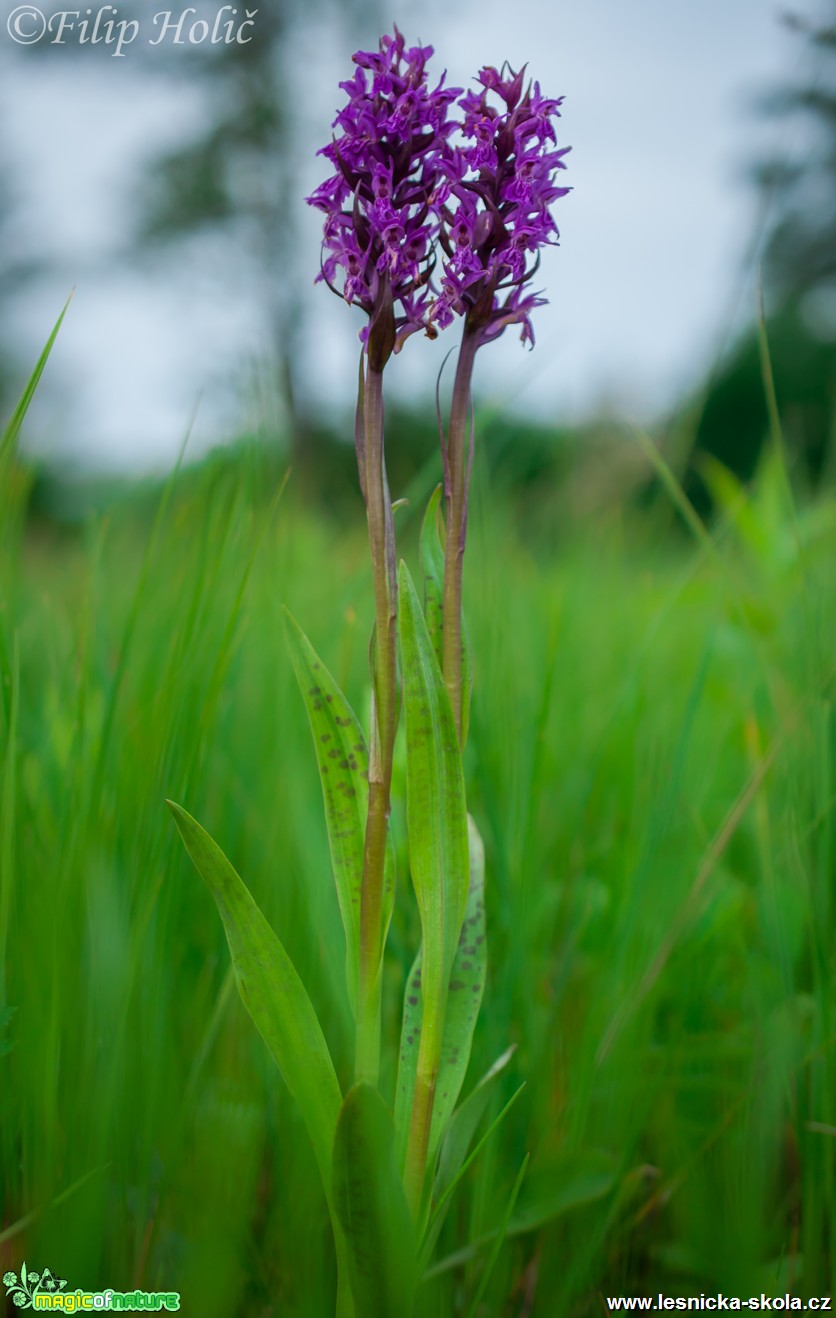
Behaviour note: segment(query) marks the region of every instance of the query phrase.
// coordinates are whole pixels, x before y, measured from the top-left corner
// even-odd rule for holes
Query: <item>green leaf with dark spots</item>
[[[482,1001],[486,978],[487,952],[484,894],[484,848],[480,834],[472,818],[468,815],[469,857],[469,885],[466,911],[460,934],[449,985],[444,1035],[429,1147],[429,1166],[433,1168],[440,1143],[455,1108],[469,1065],[475,1027]]]
[[[396,1143],[399,1166],[404,1165],[413,1104],[422,1021],[422,989],[421,976],[422,954],[420,948],[408,974],[405,987],[394,1116],[396,1135]]]
[[[443,487],[439,484],[434,490],[427,506],[420,533],[420,552],[424,589],[424,609],[428,632],[440,667],[442,663],[443,597],[444,559],[443,528],[440,507]]]
[[[442,1029],[453,964],[465,915],[469,885],[467,818],[463,773],[457,733],[449,699],[410,574],[402,562],[400,570],[400,628],[407,756],[407,813],[410,867],[422,924],[422,980],[423,1028]]]
[[[358,1318],[412,1318],[416,1275],[414,1228],[398,1172],[394,1149],[394,1132],[391,1115],[376,1089],[361,1083],[349,1090],[339,1116],[333,1150],[333,1201],[348,1247],[348,1267]]]
[[[254,901],[247,888],[217,844],[186,811],[169,800],[169,806],[190,857],[214,897],[225,928],[240,996],[266,1043],[300,1109],[309,1133],[326,1191],[330,1201],[332,1148],[341,1105],[341,1093],[328,1048],[311,1001],[286,951]]]
[[[474,1031],[484,991],[487,959],[484,900],[484,848],[476,825],[468,815],[470,879],[466,912],[449,982],[443,1039],[428,1150],[428,1166],[432,1170],[465,1078],[470,1058]],[[422,956],[420,950],[406,982],[395,1113],[399,1153],[403,1156],[409,1127],[415,1083],[422,1016],[421,971]]]
[[[438,484],[430,498],[420,531],[420,552],[424,589],[424,609],[428,632],[440,667],[443,667],[443,594],[446,536],[441,510],[442,486]],[[462,677],[461,691],[462,705],[462,744],[466,744],[467,739],[472,683],[472,650],[464,612],[461,621]]]
[[[339,687],[290,613],[285,609],[287,639],[291,657],[310,723],[322,788],[335,884],[346,937],[346,972],[352,1008],[356,1010],[360,952],[361,895],[365,830],[368,805],[368,748],[359,721]],[[388,927],[394,895],[393,867],[387,867],[384,897],[384,928]]]

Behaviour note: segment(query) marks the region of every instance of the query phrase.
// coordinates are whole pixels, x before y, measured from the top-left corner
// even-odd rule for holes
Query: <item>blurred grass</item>
[[[640,511],[609,498],[538,508],[536,530],[478,466],[466,587],[475,662],[468,801],[486,841],[490,968],[471,1081],[512,1042],[518,1047],[488,1120],[524,1078],[527,1088],[459,1190],[417,1312],[439,1318],[467,1312],[525,1153],[532,1160],[479,1315],[582,1315],[600,1310],[602,1293],[831,1293],[836,1273],[833,863],[836,510],[826,494],[795,510],[776,446],[748,492],[717,466],[706,471],[719,504],[715,527],[685,526],[664,495]],[[186,1314],[328,1316],[334,1284],[328,1223],[305,1130],[234,992],[220,921],[178,841],[162,801],[178,799],[218,838],[284,941],[318,1009],[344,1082],[353,1050],[341,989],[344,954],[312,747],[284,643],[279,606],[288,604],[362,713],[369,704],[365,672],[371,596],[361,512],[342,525],[306,502],[292,481],[276,503],[272,465],[255,445],[172,476],[152,527],[128,499],[90,518],[77,535],[25,527],[14,511],[26,494],[13,469],[6,472],[0,551],[0,949],[0,1269],[46,1265],[74,1286],[181,1290]],[[397,815],[400,892],[390,944],[384,1030],[394,1050],[403,981],[419,925],[406,878],[403,817]],[[426,470],[397,519],[404,552],[413,560],[418,517],[435,475]]]

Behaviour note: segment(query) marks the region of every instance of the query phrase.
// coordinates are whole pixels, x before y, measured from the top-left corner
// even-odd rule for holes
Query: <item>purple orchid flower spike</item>
[[[332,125],[339,132],[319,153],[331,161],[336,171],[306,200],[325,214],[321,279],[348,303],[361,306],[370,319],[361,336],[373,368],[381,371],[392,352],[397,352],[409,335],[422,328],[435,335],[429,316],[432,297],[430,282],[440,221],[433,208],[435,195],[444,177],[443,158],[453,126],[448,110],[462,89],[444,87],[445,76],[431,91],[426,70],[433,47],[407,47],[398,29],[381,39],[378,52],[358,52],[353,56],[357,69],[352,78],[340,84],[348,99]]]
[[[446,153],[445,166],[447,189],[438,193],[439,239],[445,254],[441,291],[432,308],[431,317],[443,328],[456,314],[465,316],[466,328],[484,342],[494,339],[511,323],[521,324],[523,342],[535,343],[529,313],[545,300],[538,294],[524,291],[537,270],[540,248],[557,243],[559,235],[550,207],[570,190],[555,183],[569,148],[558,148],[554,123],[563,99],[544,98],[537,82],[524,91],[525,69],[517,73],[506,66],[501,71],[488,66],[479,73],[480,89],[466,93],[458,103],[464,115],[460,128],[465,143]],[[491,94],[500,100],[499,108],[490,101]]]

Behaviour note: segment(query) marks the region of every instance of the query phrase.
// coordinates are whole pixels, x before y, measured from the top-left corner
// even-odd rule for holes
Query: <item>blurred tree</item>
[[[821,337],[813,332],[797,301],[786,302],[767,320],[767,335],[784,439],[791,461],[803,483],[818,483],[824,474],[833,442],[834,410],[836,406],[836,338]],[[745,481],[754,475],[770,427],[758,331],[753,328],[738,343],[734,351],[714,375],[701,412],[693,468],[686,483],[689,495],[704,512],[709,499],[700,477],[701,453],[716,457]]]
[[[188,49],[185,60],[169,61],[178,78],[192,78],[205,92],[210,115],[193,138],[183,141],[152,162],[141,192],[140,240],[145,244],[184,242],[202,235],[224,236],[231,261],[237,259],[242,278],[267,330],[269,359],[286,430],[298,461],[304,457],[304,439],[311,426],[298,399],[300,330],[311,273],[300,269],[297,253],[298,218],[303,204],[299,182],[300,108],[305,96],[304,78],[313,72],[309,63],[300,69],[305,33],[333,31],[336,23],[356,27],[361,9],[363,31],[376,29],[376,0],[353,0],[337,6],[333,0],[282,0],[278,4],[249,12],[257,15],[250,42]],[[246,11],[237,9],[239,23]]]
[[[814,324],[821,319],[829,323],[830,334],[836,333],[836,0],[826,0],[827,19],[815,25],[795,14],[784,17],[788,30],[805,43],[801,80],[771,92],[763,99],[762,108],[780,126],[780,148],[755,168],[755,178],[765,197],[772,216],[763,258],[765,278],[781,304],[815,300],[818,306],[809,310]],[[787,148],[794,125],[808,146],[803,158],[791,159]]]
[[[6,256],[8,249],[7,237],[10,225],[10,209],[5,188],[0,191],[0,325],[2,329],[0,333],[0,429],[9,416],[13,407],[11,382],[12,368],[10,359],[12,328],[9,301],[11,290],[11,276],[13,272],[8,270],[8,260]]]
[[[762,194],[766,219],[762,245],[762,270],[768,308],[767,331],[782,423],[791,457],[804,477],[816,483],[830,466],[836,406],[836,0],[826,0],[816,23],[789,14],[783,18],[791,37],[803,42],[796,81],[768,93],[759,103],[760,110],[777,124],[775,151],[754,167],[753,177]],[[756,326],[744,334],[709,382],[696,435],[694,460],[686,482],[691,497],[705,508],[709,496],[699,477],[700,453],[712,454],[745,480],[753,474],[769,427]]]

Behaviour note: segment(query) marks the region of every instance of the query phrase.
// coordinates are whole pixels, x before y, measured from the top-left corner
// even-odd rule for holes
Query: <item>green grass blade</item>
[[[188,853],[214,897],[225,928],[240,996],[275,1060],[299,1107],[310,1136],[327,1194],[331,1184],[331,1152],[341,1104],[341,1092],[323,1033],[305,988],[285,950],[223,852],[199,824],[178,805],[168,802]]]
[[[484,896],[484,849],[478,829],[468,816],[470,881],[465,919],[450,978],[439,1072],[428,1150],[428,1167],[434,1168],[437,1153],[446,1131],[465,1078],[470,1058],[474,1030],[483,995],[486,975],[486,950]],[[421,955],[420,951],[408,978],[405,994],[396,1101],[395,1119],[399,1150],[403,1154],[409,1126],[417,1069],[418,1046],[422,1017],[421,984]]]
[[[118,705],[130,659],[137,637],[141,610],[150,577],[152,563],[182,466],[196,416],[196,411],[190,418],[174,465],[163,487],[158,503],[151,531],[143,553],[139,574],[118,651],[118,658],[107,695],[107,702],[99,744],[98,756],[93,776],[89,798],[97,810]]]
[[[618,1189],[619,1180],[614,1170],[607,1170],[588,1154],[587,1163],[579,1162],[575,1167],[569,1166],[546,1194],[538,1194],[517,1211],[508,1228],[508,1234],[514,1236],[534,1232],[562,1217],[603,1199]]]
[[[508,1200],[501,1223],[478,1285],[474,1294],[467,1312],[467,1318],[475,1318],[482,1297],[488,1285],[507,1234],[508,1228],[528,1165],[530,1155],[526,1154]]]
[[[59,316],[13,413],[0,438],[0,466],[15,446],[22,424],[40,380],[72,297],[71,293]]]
[[[689,527],[696,541],[712,558],[716,557],[717,551],[715,542],[684,490],[679,480],[659,450],[648,435],[638,427],[634,427],[633,432],[642,450],[683,521]]]
[[[367,1318],[411,1318],[416,1278],[414,1229],[396,1164],[392,1118],[379,1093],[369,1085],[359,1083],[348,1092],[339,1116],[333,1152],[333,1199],[348,1247],[348,1263],[357,1314]]]
[[[431,1257],[449,1208],[451,1191],[458,1179],[477,1129],[493,1096],[495,1083],[508,1064],[516,1049],[516,1045],[512,1045],[492,1065],[454,1115],[442,1143],[432,1196],[440,1207],[433,1216],[422,1244],[422,1259],[427,1261]]]
[[[292,661],[311,727],[322,788],[335,884],[346,937],[346,972],[352,1009],[356,1011],[359,974],[361,896],[365,831],[368,802],[368,748],[359,722],[341,690],[290,613],[285,609],[287,639]],[[393,895],[392,868],[388,867],[388,882],[385,896],[390,914]],[[388,926],[388,917],[384,917],[384,927]]]
[[[73,1196],[76,1192],[85,1186],[92,1178],[109,1169],[107,1165],[103,1165],[91,1169],[80,1177],[76,1181],[54,1197],[51,1201],[32,1210],[24,1216],[3,1229],[0,1233],[0,1246],[5,1245],[8,1241],[25,1232],[43,1215],[49,1210],[60,1206]]]
[[[449,1181],[443,1192],[439,1195],[426,1229],[419,1262],[421,1268],[425,1267],[438,1236],[454,1192],[468,1170],[477,1158],[516,1102],[525,1088],[524,1081],[507,1102]],[[432,1268],[425,1275],[432,1275]]]
[[[10,709],[5,751],[0,767],[0,863],[0,1008],[7,1007],[7,954],[12,905],[12,892],[16,867],[18,807],[18,728],[20,697],[20,662],[17,634],[13,639],[11,671],[7,678],[10,689]]]
[[[548,1201],[538,1201],[524,1208],[512,1218],[505,1228],[505,1238],[523,1236],[539,1230],[557,1219],[602,1200],[615,1190],[618,1183],[615,1174],[601,1172],[578,1176],[556,1188]],[[500,1229],[495,1229],[470,1241],[468,1245],[441,1259],[423,1272],[423,1280],[429,1280],[466,1265],[476,1258],[483,1249],[496,1240]],[[422,1260],[430,1255],[426,1243],[422,1249]]]
[[[442,1019],[451,973],[465,914],[469,884],[467,820],[463,774],[456,730],[447,693],[411,577],[403,562],[400,573],[401,608],[400,619],[407,754],[407,809],[410,867],[421,918],[423,941],[422,986],[425,1020],[428,1007]]]
[[[517,1045],[511,1045],[488,1070],[455,1113],[443,1142],[440,1157],[435,1189],[439,1200],[454,1182],[463,1164],[475,1133],[493,1095],[495,1084],[514,1054]]]

